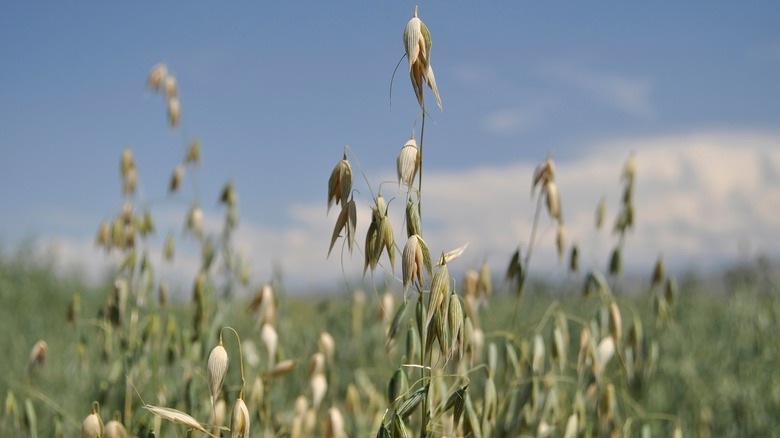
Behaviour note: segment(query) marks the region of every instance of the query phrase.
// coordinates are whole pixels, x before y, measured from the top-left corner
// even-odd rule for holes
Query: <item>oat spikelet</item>
[[[104,425],[99,414],[99,405],[97,401],[94,401],[92,407],[92,412],[82,422],[81,434],[82,438],[101,438],[103,435]]]
[[[330,176],[328,184],[328,198],[327,207],[329,211],[334,201],[337,206],[340,202],[343,206],[347,202],[352,188],[352,172],[350,164],[345,153],[342,160],[337,163]]]
[[[30,352],[28,360],[27,369],[28,373],[32,372],[37,369],[41,368],[45,363],[47,358],[48,348],[47,343],[43,340],[39,340],[33,347]]]
[[[560,196],[558,191],[557,186],[553,181],[550,181],[544,185],[544,192],[546,196],[546,203],[549,214],[551,218],[560,222],[561,220],[561,205]]]
[[[430,33],[427,27],[418,17],[418,8],[415,7],[414,17],[407,24],[403,33],[403,37],[406,55],[409,65],[409,72],[415,94],[421,107],[424,108],[423,84],[426,83],[433,92],[440,110],[442,107],[441,100],[432,67],[430,64],[430,54],[432,42]]]
[[[266,323],[262,325],[261,332],[261,338],[266,348],[268,355],[268,365],[269,369],[272,369],[275,363],[276,359],[276,354],[278,342],[278,333],[270,324]]]
[[[159,63],[153,66],[148,76],[147,83],[147,88],[149,88],[158,91],[162,88],[163,82],[167,75],[167,67],[164,63]]]
[[[419,287],[423,287],[423,268],[430,274],[432,269],[431,265],[430,256],[427,246],[419,235],[412,235],[408,240],[402,253],[402,264],[403,286],[404,295],[406,298],[409,285],[416,282]]]
[[[181,107],[179,99],[176,95],[167,100],[167,105],[169,126],[174,130],[178,125],[181,111]]]
[[[116,411],[112,420],[107,423],[104,428],[103,438],[125,438],[129,437],[128,432],[120,420],[120,414]]]
[[[410,188],[411,188],[418,169],[419,155],[419,149],[413,135],[404,145],[401,150],[397,159],[397,173],[399,185],[403,184]]]
[[[238,398],[234,405],[231,418],[231,438],[248,438],[250,430],[250,417],[248,409],[244,401],[240,398]]]
[[[221,389],[227,372],[229,360],[227,353],[220,338],[219,345],[213,348],[209,356],[207,366],[207,373],[210,392],[211,402],[213,406]]]

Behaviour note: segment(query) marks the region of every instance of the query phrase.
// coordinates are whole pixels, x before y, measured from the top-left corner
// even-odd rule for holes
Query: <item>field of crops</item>
[[[198,339],[193,339],[191,303],[171,303],[163,307],[151,299],[140,314],[135,342],[126,338],[130,321],[123,319],[115,328],[97,316],[113,292],[111,285],[93,291],[76,281],[54,276],[50,267],[19,254],[5,257],[0,270],[2,349],[6,354],[0,388],[5,398],[0,427],[2,436],[77,436],[95,401],[100,403],[100,416],[106,424],[117,414],[132,435],[185,436],[188,427],[160,420],[143,407],[144,403],[174,408],[190,414],[204,424],[211,422],[207,354],[217,343],[218,327],[235,327],[243,342],[246,403],[251,421],[251,436],[308,436],[307,426],[315,436],[333,436],[330,427],[341,420],[345,436],[376,436],[381,421],[392,425],[392,406],[387,399],[388,387],[406,352],[405,334],[388,350],[385,343],[388,320],[377,316],[379,297],[370,292],[355,298],[346,292],[340,296],[293,299],[275,290],[278,341],[273,361],[268,355],[268,341],[248,300],[212,303],[214,313],[207,331]],[[772,436],[780,424],[780,376],[776,366],[780,351],[776,338],[780,317],[776,280],[766,268],[753,263],[728,273],[728,295],[717,293],[692,278],[682,283],[668,323],[656,329],[653,307],[645,295],[616,298],[623,308],[639,311],[646,323],[644,336],[658,340],[657,370],[636,390],[628,381],[626,371],[616,360],[607,366],[616,394],[616,417],[629,436],[638,435],[642,425],[649,424],[654,436],[670,435],[678,424],[685,436]],[[536,422],[493,436],[538,435],[540,423],[546,420],[551,436],[563,435],[577,387],[577,353],[581,327],[576,321],[597,316],[601,304],[597,297],[565,296],[529,291],[523,299],[517,323],[512,325],[513,296],[497,296],[479,311],[484,335],[483,366],[472,366],[466,374],[476,415],[481,417],[489,344],[497,347],[496,381],[497,425],[511,417],[525,419],[534,400],[526,400],[527,406],[512,405],[512,390],[538,380],[538,410]],[[537,333],[550,340],[558,312],[569,315],[570,356],[560,369],[548,345],[540,372],[532,371],[533,342]],[[231,361],[220,397],[228,402],[228,414],[241,389],[238,343],[232,332],[222,331],[224,344]],[[311,419],[306,418],[314,397],[310,360],[323,350],[327,388]],[[596,435],[597,405],[585,391],[586,426],[582,433]],[[29,352],[37,340],[47,341],[46,363],[35,364]],[[419,369],[406,369],[410,397],[419,386]],[[274,376],[269,371],[287,358],[295,362],[293,370]],[[557,405],[549,407],[551,379],[559,388]],[[77,315],[68,315],[73,294],[82,297]],[[515,347],[519,368],[518,372],[507,358],[507,346]],[[325,331],[333,337],[332,348],[318,340]],[[409,427],[420,421],[418,412],[408,417]]]
[[[661,255],[644,275],[624,272],[625,247],[642,206],[634,204],[636,160],[631,152],[620,170],[614,221],[606,217],[606,197],[595,208],[594,227],[611,247],[605,269],[580,267],[580,253],[590,253],[568,239],[554,160],[548,155],[527,178],[535,208],[529,236],[517,236],[516,250],[501,267],[484,264],[457,272],[452,264],[467,248],[429,248],[423,233],[428,196],[423,177],[426,119],[443,105],[430,60],[431,34],[416,10],[403,31],[404,52],[417,107],[409,113],[413,132],[396,157],[397,179],[385,191],[360,168],[357,156],[370,152],[345,148],[336,152],[327,185],[327,220],[334,224],[327,256],[339,253],[345,263],[361,263],[366,284],[321,297],[287,290],[282,275],[267,284],[253,284],[247,264],[234,248],[240,188],[226,181],[217,201],[224,214],[219,233],[205,226],[204,210],[197,180],[202,158],[200,141],[178,130],[182,116],[177,79],[164,63],[152,66],[145,90],[164,102],[171,131],[181,134],[182,161],[173,163],[169,186],[138,189],[141,179],[131,146],[118,150],[121,187],[119,209],[97,225],[95,247],[116,261],[103,286],[90,287],[76,275],[55,274],[54,263],[21,247],[0,254],[0,348],[5,354],[0,390],[5,398],[0,420],[1,436],[164,437],[192,436],[271,437],[455,437],[772,436],[780,426],[780,346],[775,337],[780,329],[780,305],[777,270],[766,259],[744,260],[721,274],[701,278],[665,264]],[[187,205],[182,230],[156,230],[154,206],[144,194],[164,193]],[[174,292],[159,272],[185,250],[198,265],[192,278]],[[554,247],[563,274],[539,280],[529,261],[541,245]],[[540,229],[553,230],[554,239],[542,239]]]

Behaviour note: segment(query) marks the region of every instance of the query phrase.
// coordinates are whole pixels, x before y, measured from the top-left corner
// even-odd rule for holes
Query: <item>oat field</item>
[[[138,189],[142,179],[131,146],[118,147],[121,207],[102,222],[96,219],[95,249],[118,261],[102,285],[90,286],[78,276],[54,272],[54,261],[34,256],[24,247],[3,250],[0,265],[0,347],[5,353],[0,392],[5,397],[0,424],[1,436],[164,437],[195,436],[265,437],[452,437],[773,436],[780,425],[780,343],[774,338],[780,329],[778,274],[765,259],[749,260],[727,270],[699,278],[659,259],[643,273],[624,273],[624,249],[643,207],[634,203],[637,161],[631,153],[615,171],[618,206],[594,205],[594,229],[603,230],[611,249],[603,269],[581,267],[580,254],[589,252],[566,239],[566,199],[557,186],[555,160],[544,156],[527,182],[536,206],[530,234],[511,237],[517,248],[500,266],[486,263],[456,271],[453,264],[469,247],[432,248],[426,242],[424,155],[426,119],[446,105],[446,91],[437,87],[431,55],[433,34],[415,11],[403,29],[404,62],[398,68],[399,78],[408,75],[418,106],[410,112],[411,134],[396,158],[397,181],[375,181],[360,168],[358,157],[372,152],[350,147],[334,149],[330,178],[322,183],[324,220],[333,225],[327,256],[362,265],[365,274],[360,285],[324,295],[287,289],[283,274],[266,283],[255,283],[233,245],[241,188],[227,180],[217,201],[225,216],[207,219],[197,187],[203,144],[181,133],[182,161],[171,164],[170,183],[155,192],[180,195],[188,204],[181,231],[161,236],[155,225],[155,206]],[[148,74],[146,91],[160,97],[170,128],[176,132],[183,118],[177,81],[168,66],[157,63]],[[199,265],[186,287],[168,285],[159,268],[192,248]],[[555,249],[562,267],[560,276],[539,278],[530,261],[542,244]],[[222,222],[219,234],[205,232],[206,220]],[[358,234],[360,217],[370,217],[365,236]],[[537,232],[542,226],[555,231],[546,240]],[[234,294],[239,287],[252,294]]]

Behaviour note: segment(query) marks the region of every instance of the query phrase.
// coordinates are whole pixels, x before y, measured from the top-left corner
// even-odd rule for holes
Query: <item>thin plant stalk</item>
[[[542,209],[542,203],[543,199],[542,196],[538,196],[536,208],[527,250],[523,262],[523,273],[518,281],[520,281],[519,288],[522,288],[528,268],[533,250],[540,216]],[[520,305],[522,294],[518,294],[515,304],[512,320],[512,326],[514,326],[516,321]]]

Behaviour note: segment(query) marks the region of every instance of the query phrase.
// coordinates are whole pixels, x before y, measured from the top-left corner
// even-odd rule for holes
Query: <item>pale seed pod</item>
[[[419,235],[413,235],[408,240],[404,248],[402,255],[403,289],[404,297],[406,297],[409,285],[416,282],[419,287],[423,288],[423,269],[430,275],[432,270],[430,254],[427,246],[423,240]]]
[[[423,83],[427,83],[433,92],[440,110],[442,107],[441,100],[432,67],[430,64],[430,53],[432,42],[430,33],[427,27],[418,17],[418,8],[415,7],[414,16],[407,24],[404,30],[403,37],[406,55],[409,65],[409,72],[415,94],[419,105],[424,109]]]
[[[263,323],[261,330],[261,338],[265,346],[266,350],[268,354],[268,368],[272,369],[275,363],[276,359],[276,354],[278,343],[278,334],[276,330],[268,323]]]
[[[174,168],[170,181],[169,186],[169,193],[173,193],[177,192],[181,185],[185,172],[185,168],[184,164],[180,163]]]
[[[164,63],[159,63],[152,67],[148,76],[147,83],[147,87],[158,91],[162,88],[163,82],[167,75],[167,67]]]
[[[560,196],[558,191],[557,186],[553,181],[548,181],[544,186],[544,192],[546,196],[546,205],[550,216],[553,220],[561,221],[561,205]]]
[[[232,180],[230,180],[225,183],[221,192],[219,202],[229,207],[235,207],[238,202],[238,194],[237,194]]]
[[[40,368],[45,364],[47,356],[48,350],[47,343],[43,340],[39,340],[32,348],[29,355],[27,367],[27,372],[30,373]]]
[[[123,150],[121,155],[120,164],[120,174],[123,180],[127,178],[129,171],[135,167],[134,159],[131,147],[128,144]]]
[[[563,373],[565,369],[567,357],[567,351],[565,342],[563,334],[560,328],[556,326],[553,330],[553,333],[551,357],[553,361],[558,363],[560,372]]]
[[[619,308],[617,304],[613,302],[609,308],[609,328],[610,334],[618,347],[621,345],[622,337],[622,320]]]
[[[547,159],[536,167],[533,177],[532,182],[532,186],[531,193],[533,194],[537,186],[541,186],[543,191],[548,184],[554,180],[555,170],[554,162],[551,158],[547,158]]]
[[[615,344],[613,338],[610,336],[606,336],[599,343],[596,349],[593,365],[593,372],[596,378],[597,382],[601,381],[601,377],[605,368],[615,352]]]
[[[104,426],[99,414],[99,404],[95,401],[92,406],[92,413],[85,418],[82,423],[81,434],[82,438],[102,438]]]
[[[477,293],[477,285],[479,277],[476,271],[472,269],[467,269],[464,274],[463,287],[463,293],[464,297],[476,297]]]
[[[226,408],[226,403],[224,399],[219,399],[216,403],[214,407],[214,423],[217,427],[221,427],[225,421],[227,406]]]
[[[318,352],[313,354],[310,360],[308,375],[311,377],[317,374],[324,374],[325,368],[325,357],[322,353]]]
[[[328,185],[328,199],[327,206],[329,211],[334,201],[337,205],[341,202],[343,206],[347,201],[352,189],[352,174],[351,167],[345,153],[342,160],[337,163],[330,175]]]
[[[191,142],[187,150],[185,162],[189,164],[199,165],[201,161],[201,145],[200,140],[201,139],[197,138]]]
[[[288,374],[295,368],[297,364],[294,360],[288,359],[281,361],[274,366],[271,370],[269,374],[272,377],[276,378],[284,376]]]
[[[265,386],[261,377],[257,376],[254,380],[252,386],[250,394],[250,405],[255,406],[262,406],[264,401],[265,393]]]
[[[397,159],[397,174],[399,185],[403,184],[410,188],[413,187],[413,182],[417,171],[418,157],[419,151],[413,135],[405,144],[402,148]]]
[[[449,356],[452,356],[453,352],[457,351],[457,359],[462,360],[464,349],[464,318],[465,320],[463,309],[459,299],[455,291],[452,291],[449,301],[449,308],[447,313],[449,333],[451,341]]]
[[[656,287],[654,286],[659,286],[663,283],[665,275],[665,271],[664,266],[663,259],[661,255],[659,255],[654,266],[654,267],[651,279],[651,286]]]
[[[445,263],[437,271],[432,280],[429,297],[425,326],[429,326],[434,315],[438,313],[442,314],[446,310],[441,308],[445,298],[449,296],[450,290],[450,279],[447,266]]]
[[[112,420],[105,424],[103,438],[125,438],[129,437],[128,432],[120,420],[121,416],[120,412],[116,412]]]
[[[213,406],[221,389],[228,369],[228,356],[220,338],[219,344],[213,348],[209,356],[207,366],[207,374],[210,392],[211,402]]]
[[[321,353],[326,357],[327,362],[332,363],[334,359],[335,349],[335,342],[333,337],[330,333],[326,332],[322,332],[318,338],[318,348]]]
[[[168,119],[169,125],[173,130],[177,127],[179,122],[181,109],[179,98],[176,95],[167,100]]]
[[[131,167],[127,172],[126,176],[123,180],[123,195],[130,196],[134,194],[136,189],[138,177],[137,171],[135,167]]]
[[[203,238],[204,231],[203,224],[203,212],[199,206],[195,205],[191,208],[187,220],[187,229],[193,233],[199,239]]]
[[[599,202],[596,209],[595,218],[595,229],[600,230],[603,225],[606,212],[606,200],[603,196]]]
[[[564,251],[565,247],[565,243],[566,233],[564,224],[560,221],[559,224],[556,235],[556,246],[559,262],[563,260]]]
[[[165,78],[163,82],[163,86],[165,93],[166,99],[170,99],[178,96],[178,89],[177,82],[174,76],[169,73]]]
[[[573,413],[568,417],[564,431],[563,438],[576,438],[578,431],[578,423],[577,414]]]
[[[250,430],[250,416],[245,402],[240,398],[238,398],[234,405],[231,418],[231,438],[248,438]]]
[[[314,374],[311,378],[309,383],[312,393],[312,407],[316,410],[318,410],[325,395],[327,391],[328,385],[326,376],[322,372]]]
[[[344,417],[339,410],[335,407],[331,407],[328,411],[328,415],[326,425],[325,438],[346,438]]]

